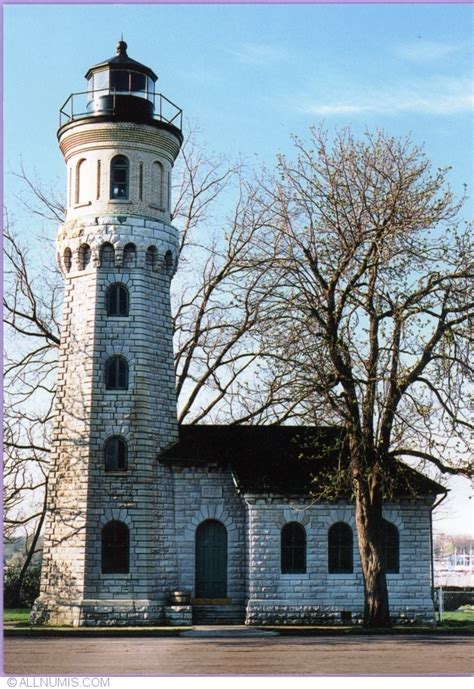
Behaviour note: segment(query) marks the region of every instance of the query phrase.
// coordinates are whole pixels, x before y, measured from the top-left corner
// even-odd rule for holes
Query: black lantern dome
[[[113,112],[117,118],[131,119],[140,121],[153,117],[155,107],[154,106],[155,84],[158,79],[157,75],[148,67],[130,58],[127,53],[127,44],[121,39],[117,44],[116,55],[90,68],[85,76],[88,82],[88,92],[89,96],[87,107],[88,113],[101,115]]]

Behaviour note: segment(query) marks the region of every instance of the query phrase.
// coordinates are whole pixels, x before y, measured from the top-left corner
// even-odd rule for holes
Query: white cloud
[[[406,85],[400,84],[382,88],[371,87],[367,89],[360,88],[348,94],[347,89],[341,84],[341,94],[335,93],[316,100],[299,100],[299,112],[324,116],[332,116],[352,114],[391,114],[412,113],[442,115],[447,115],[474,110],[474,80],[470,78],[436,78]]]
[[[452,54],[462,50],[463,46],[421,39],[408,43],[402,44],[396,48],[396,53],[401,57],[412,62],[423,63],[427,63],[441,60]]]
[[[263,66],[273,64],[287,59],[287,53],[279,45],[278,47],[267,44],[258,44],[244,43],[238,49],[229,50],[229,52],[237,58],[239,62],[259,66]]]

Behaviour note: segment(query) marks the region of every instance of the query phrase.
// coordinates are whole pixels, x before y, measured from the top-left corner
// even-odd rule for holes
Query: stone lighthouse
[[[171,530],[173,509],[168,470],[156,461],[157,454],[178,440],[170,306],[170,283],[177,264],[178,232],[171,224],[170,204],[171,172],[182,142],[181,110],[156,90],[157,75],[150,68],[128,57],[126,42],[119,41],[115,56],[90,68],[86,74],[87,92],[72,94],[61,109],[58,142],[67,166],[67,213],[57,235],[57,261],[64,279],[63,323],[58,373],[55,423],[48,490],[48,509],[44,542],[41,592],[32,611],[33,623],[85,625],[106,624],[146,624],[162,622],[163,606],[176,583],[176,554]]]

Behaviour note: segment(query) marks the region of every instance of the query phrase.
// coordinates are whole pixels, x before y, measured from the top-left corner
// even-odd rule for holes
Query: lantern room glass
[[[91,100],[97,97],[114,93],[132,95],[153,101],[154,87],[154,82],[150,77],[140,72],[127,69],[103,69],[91,75],[88,84],[88,91]]]

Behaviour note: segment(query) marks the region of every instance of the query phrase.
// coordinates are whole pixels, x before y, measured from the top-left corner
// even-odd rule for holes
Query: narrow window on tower
[[[144,163],[140,162],[139,167],[139,201],[143,200],[143,164]]]
[[[68,204],[71,205],[72,203],[72,167],[70,167],[69,170],[69,174],[68,193]]]
[[[285,574],[302,573],[306,573],[306,534],[304,526],[297,522],[289,522],[282,528],[281,535],[281,572]]]
[[[66,273],[70,272],[72,264],[72,254],[71,249],[67,248],[66,248],[64,252],[63,260]]]
[[[173,263],[174,263],[172,251],[168,250],[165,255],[165,268],[168,275],[172,275],[173,269]]]
[[[127,289],[123,284],[115,283],[108,288],[106,296],[107,316],[112,317],[127,317],[129,314],[129,294]]]
[[[149,246],[146,252],[145,263],[147,268],[156,269],[158,262],[158,252],[155,246]]]
[[[106,361],[106,390],[128,390],[128,365],[126,360],[120,356],[113,356]]]
[[[104,448],[104,456],[105,472],[114,471],[125,472],[127,469],[128,461],[127,463],[128,455],[127,445],[124,439],[118,436],[111,436],[106,442]]]
[[[158,161],[154,161],[152,168],[152,179],[153,195],[154,203],[160,207],[158,208],[163,208],[164,204],[163,192],[164,174],[164,170],[163,165]]]
[[[123,266],[126,268],[132,268],[136,266],[136,247],[134,243],[130,243],[125,246],[123,252]]]
[[[100,263],[101,267],[113,267],[115,262],[115,251],[114,247],[111,243],[107,242],[101,246],[100,255]]]
[[[96,187],[96,199],[99,200],[100,198],[101,175],[101,160],[98,160],[97,163]]]
[[[130,538],[128,526],[122,522],[114,520],[108,523],[103,527],[101,535],[101,570],[103,574],[125,574],[129,573],[129,544]]]
[[[76,166],[75,194],[75,205],[82,203],[85,199],[84,200],[85,188],[85,166],[86,160],[84,159],[80,159]]]
[[[110,173],[110,199],[122,199],[127,200],[129,197],[129,161],[124,155],[118,155],[113,158],[111,162]]]
[[[82,244],[79,249],[79,269],[84,270],[89,264],[91,260],[91,247],[87,244]]]

